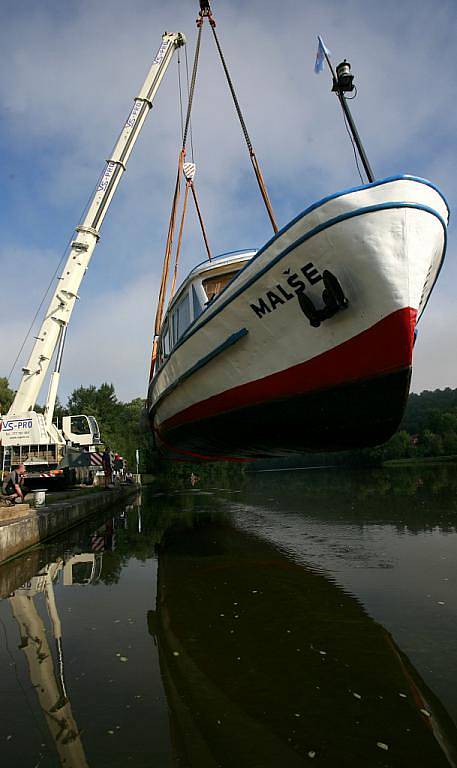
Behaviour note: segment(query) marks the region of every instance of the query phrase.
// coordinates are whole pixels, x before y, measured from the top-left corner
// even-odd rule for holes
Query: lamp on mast
[[[374,174],[369,162],[363,145],[346,99],[345,94],[354,91],[353,76],[350,63],[345,59],[337,66],[335,71],[329,57],[327,50],[324,48],[323,52],[332,75],[333,81],[332,91],[336,93],[339,100],[351,134],[356,146],[364,168],[367,178],[370,183],[374,181]]]

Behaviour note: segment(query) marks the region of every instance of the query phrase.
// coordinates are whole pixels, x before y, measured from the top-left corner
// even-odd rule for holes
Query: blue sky
[[[319,197],[358,183],[358,175],[328,74],[313,75],[317,33],[322,35],[336,63],[345,57],[351,61],[359,91],[351,106],[377,178],[404,172],[428,178],[441,187],[453,211],[457,195],[456,162],[457,109],[456,61],[457,5],[455,1],[327,0],[300,2],[213,0],[219,33],[280,225]],[[193,0],[129,0],[68,0],[64,3],[3,0],[0,36],[3,64],[0,73],[0,254],[3,288],[0,306],[1,358],[0,375],[7,374],[37,307],[101,171],[166,30],[184,32],[189,40],[188,55],[192,59],[198,3]],[[102,236],[84,282],[69,331],[63,369],[61,400],[77,385],[112,381],[121,400],[145,395],[154,313],[180,138],[176,60],[172,62],[104,224]],[[205,29],[193,124],[198,189],[213,252],[261,246],[270,236],[270,226],[258,197],[245,148],[210,37],[209,28]],[[447,261],[421,324],[415,355],[413,389],[457,386],[456,230],[451,219]],[[205,256],[194,224],[189,222],[183,255],[182,275]],[[17,367],[26,363],[27,346]],[[11,383],[17,385],[19,372],[17,368]]]

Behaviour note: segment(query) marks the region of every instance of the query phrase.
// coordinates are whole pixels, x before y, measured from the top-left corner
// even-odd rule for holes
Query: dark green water
[[[232,488],[189,487],[162,494],[147,488],[133,505],[113,511],[111,518],[94,520],[0,569],[0,766],[28,766],[140,766],[210,768],[262,768],[306,766],[457,766],[457,479],[455,466],[438,466],[431,468],[350,472],[309,470],[250,474]]]

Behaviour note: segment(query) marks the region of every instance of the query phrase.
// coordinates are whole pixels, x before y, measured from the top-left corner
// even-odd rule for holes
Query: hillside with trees
[[[428,458],[448,456],[457,456],[457,389],[447,388],[443,390],[424,391],[420,394],[411,393],[409,397],[406,410],[398,431],[385,445],[371,450],[380,453],[383,460],[402,458]]]

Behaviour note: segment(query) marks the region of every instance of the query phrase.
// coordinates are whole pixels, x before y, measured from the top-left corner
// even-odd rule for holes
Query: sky
[[[457,198],[457,89],[456,70],[457,2],[451,0],[304,0],[212,0],[217,29],[280,226],[317,199],[359,183],[358,171],[327,71],[317,76],[313,72],[318,33],[323,37],[335,64],[346,57],[351,63],[359,95],[350,105],[376,178],[405,173],[427,178],[439,186],[451,207],[448,251],[443,269],[420,325],[414,360],[413,391],[457,386],[457,246],[452,214]],[[164,31],[182,31],[188,39],[188,61],[191,66],[196,34],[197,0],[65,0],[1,0],[0,67],[0,259],[3,291],[0,305],[1,375],[8,375],[31,322],[93,190],[154,57]],[[60,393],[63,403],[76,386],[112,382],[121,401],[146,395],[154,316],[181,136],[177,58],[175,54],[101,230],[101,238],[82,286],[68,331]],[[271,236],[271,228],[256,187],[246,149],[207,25],[204,30],[193,116],[193,148],[197,168],[196,185],[213,253],[259,247]],[[194,221],[189,216],[183,248],[181,278],[206,255]],[[16,388],[34,338],[24,348],[9,383]],[[181,76],[185,83],[185,54],[181,52]]]

